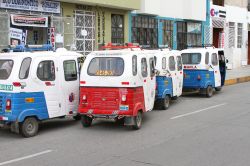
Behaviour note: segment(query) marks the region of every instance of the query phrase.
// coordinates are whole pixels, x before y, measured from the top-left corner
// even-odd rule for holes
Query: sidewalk
[[[239,83],[247,82],[250,81],[250,65],[237,69],[229,70],[227,70],[227,72],[225,84],[226,85],[231,85]]]

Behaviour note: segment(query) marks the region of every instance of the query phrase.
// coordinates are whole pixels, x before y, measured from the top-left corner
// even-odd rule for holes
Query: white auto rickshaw
[[[61,118],[67,116],[78,118],[77,113],[79,101],[79,76],[78,59],[82,56],[80,54],[63,49],[59,49],[55,52],[51,51],[33,52],[13,52],[0,54],[0,126],[9,126],[13,132],[19,133],[26,137],[31,137],[37,134],[39,127],[39,122],[54,118]]]
[[[154,54],[150,54],[140,50],[140,48],[132,45],[124,46],[115,46],[110,44],[102,48],[112,49],[111,50],[95,51],[88,55],[82,68],[80,84],[80,95],[79,114],[81,114],[82,119],[81,121],[83,126],[87,127],[91,126],[93,119],[100,119],[98,118],[118,120],[124,119],[124,125],[131,126],[135,129],[141,129],[143,113],[153,110],[155,97],[155,88],[156,84],[155,73],[155,67]]]

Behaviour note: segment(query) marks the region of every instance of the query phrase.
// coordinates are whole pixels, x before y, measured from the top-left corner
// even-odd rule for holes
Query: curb
[[[239,83],[250,82],[250,76],[244,76],[246,77],[241,77],[233,79],[226,80],[225,82],[225,86],[237,84]]]

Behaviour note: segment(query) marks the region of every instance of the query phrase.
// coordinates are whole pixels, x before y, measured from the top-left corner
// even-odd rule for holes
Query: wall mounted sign
[[[60,13],[61,8],[60,6],[60,2],[55,1],[43,0],[0,0],[0,7],[3,8],[11,9],[24,10],[32,11],[45,12],[56,13]]]
[[[48,17],[38,16],[33,16],[17,15],[11,15],[11,22],[13,25],[20,26],[38,27],[48,27]]]
[[[225,7],[218,6],[214,5],[213,4],[210,11],[210,15],[211,17],[226,18],[226,11]]]

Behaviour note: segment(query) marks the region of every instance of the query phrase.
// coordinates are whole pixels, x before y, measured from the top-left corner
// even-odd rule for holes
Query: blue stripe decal
[[[169,96],[173,97],[173,87],[172,78],[164,76],[158,76],[156,77],[157,87],[157,92],[156,97],[157,99],[161,99],[165,98],[166,95],[171,95]]]
[[[192,88],[208,88],[206,87],[210,85],[210,86],[215,87],[215,80],[214,73],[213,71],[203,70],[190,70],[184,69],[184,80],[183,87],[187,89]],[[200,81],[198,78],[200,75]]]
[[[20,122],[24,121],[25,118],[29,116],[34,116],[41,120],[49,119],[48,111],[46,102],[44,92],[39,92],[23,93],[25,92],[19,93],[6,93],[0,92],[0,98],[3,98],[2,103],[0,103],[2,106],[2,110],[0,110],[0,116],[8,117],[8,121],[16,121]],[[7,100],[10,99],[11,101],[11,110],[5,110],[6,106],[6,100]],[[27,102],[25,99],[30,98],[34,99],[34,102]]]

